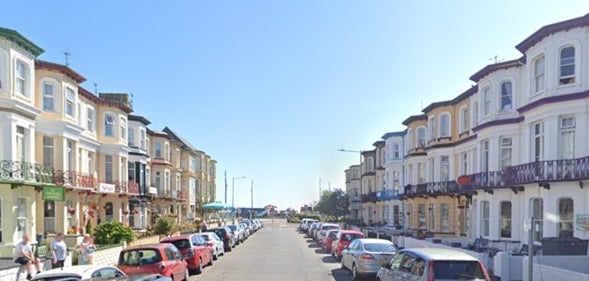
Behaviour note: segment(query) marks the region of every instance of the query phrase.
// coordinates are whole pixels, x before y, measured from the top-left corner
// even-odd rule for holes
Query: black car
[[[207,230],[210,231],[214,232],[223,240],[224,246],[225,251],[231,251],[232,249],[235,245],[235,239],[234,235],[232,231],[229,227],[225,226],[221,227],[218,227]]]

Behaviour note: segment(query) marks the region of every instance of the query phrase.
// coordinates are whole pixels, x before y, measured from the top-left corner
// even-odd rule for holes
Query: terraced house
[[[407,127],[403,139],[388,141],[390,135],[385,135],[387,151],[391,151],[402,168],[400,198],[404,227],[430,233],[436,236],[451,236],[484,237],[492,240],[525,241],[528,233],[524,226],[531,217],[533,238],[539,242],[548,237],[575,237],[587,239],[589,227],[589,191],[589,149],[587,145],[589,126],[589,62],[585,57],[589,52],[589,15],[544,26],[515,46],[523,56],[514,59],[486,66],[469,78],[475,85],[448,101],[435,102],[423,109],[420,114],[409,117],[401,123]],[[400,140],[404,142],[403,156],[398,155]]]
[[[215,201],[216,161],[167,128],[160,132],[149,129],[150,121],[143,116],[132,115],[133,107],[128,95],[124,93],[107,93],[93,94],[80,86],[86,79],[68,66],[40,60],[42,49],[14,30],[0,28],[0,191],[0,255],[10,254],[15,243],[21,240],[23,235],[48,234],[62,232],[77,235],[85,232],[87,225],[94,226],[106,221],[119,221],[138,230],[145,230],[159,216],[172,216],[179,222],[186,220],[191,221],[202,214],[202,205]]]

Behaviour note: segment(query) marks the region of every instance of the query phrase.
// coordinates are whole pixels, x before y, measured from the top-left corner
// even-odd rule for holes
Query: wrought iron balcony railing
[[[93,175],[88,174],[75,171],[66,171],[56,170],[54,176],[54,183],[57,185],[68,185],[74,187],[93,189],[96,189],[97,184],[97,180],[95,179]]]
[[[370,192],[370,193],[362,195],[362,203],[371,202],[376,202],[377,200],[377,192]]]
[[[0,181],[9,182],[37,183],[40,184],[53,184],[53,176],[54,172],[52,167],[46,167],[38,164],[20,161],[0,160]]]
[[[489,190],[501,188],[509,188],[531,183],[545,183],[565,181],[577,181],[589,179],[589,157],[581,157],[583,158],[539,161],[508,167],[500,171],[495,171],[481,172],[469,175],[469,184],[463,185],[458,185],[455,181],[439,182],[405,186],[405,191],[403,196],[422,196],[448,194],[462,194],[471,192],[477,190]]]

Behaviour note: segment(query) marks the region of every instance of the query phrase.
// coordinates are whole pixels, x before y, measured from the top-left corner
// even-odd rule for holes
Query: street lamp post
[[[243,179],[247,178],[244,176],[240,176],[242,177],[232,177],[232,208],[234,208],[234,212],[236,212],[234,202],[234,190],[235,180],[238,179]],[[234,213],[233,223],[235,223],[235,215]]]

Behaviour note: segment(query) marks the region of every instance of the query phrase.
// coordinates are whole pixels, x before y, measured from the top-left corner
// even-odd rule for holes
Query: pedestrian
[[[96,248],[93,241],[92,237],[88,234],[85,234],[83,239],[82,241],[78,246],[78,265],[93,264],[93,253],[95,252]]]
[[[67,256],[67,247],[64,241],[65,235],[62,233],[58,233],[55,238],[55,239],[51,244],[52,264],[52,268],[62,268],[64,267],[64,263]]]
[[[20,264],[26,266],[27,275],[26,278],[28,280],[32,279],[33,267],[35,265],[38,275],[41,271],[41,264],[39,259],[34,256],[32,248],[29,243],[30,239],[28,235],[25,234],[20,242],[16,245],[15,254],[15,262]]]

